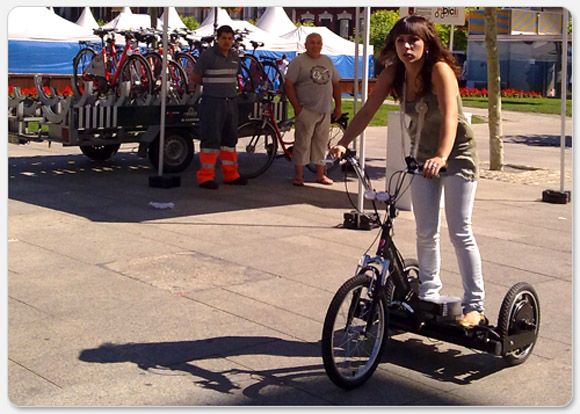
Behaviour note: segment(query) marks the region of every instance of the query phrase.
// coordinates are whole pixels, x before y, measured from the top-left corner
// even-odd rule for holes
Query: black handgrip
[[[407,170],[410,172],[422,172],[423,170],[424,165],[423,163],[419,163],[416,159],[410,156],[405,157],[405,159],[407,166]],[[441,167],[439,171],[445,173],[448,169],[445,167]]]

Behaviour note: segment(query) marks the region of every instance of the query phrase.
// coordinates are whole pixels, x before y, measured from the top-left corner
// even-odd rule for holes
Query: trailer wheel
[[[120,144],[108,144],[106,145],[81,145],[80,149],[83,154],[92,160],[99,161],[103,161],[108,159],[115,155],[120,148]]]
[[[167,131],[164,141],[164,147],[163,156],[164,160],[163,167],[163,171],[169,173],[175,173],[183,171],[189,166],[193,158],[194,152],[194,147],[192,138],[186,133],[174,131]],[[150,144],[148,153],[150,161],[155,168],[158,169],[159,155],[159,136]]]

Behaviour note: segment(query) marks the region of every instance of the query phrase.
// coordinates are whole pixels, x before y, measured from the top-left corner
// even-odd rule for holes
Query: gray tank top
[[[440,175],[459,175],[471,181],[478,179],[478,160],[476,150],[476,145],[473,131],[463,112],[462,101],[458,94],[458,125],[456,137],[451,153],[448,159],[447,171]],[[428,92],[423,98],[428,108],[426,113],[417,155],[417,161],[422,162],[435,156],[439,143],[439,134],[442,118],[437,98],[432,92]],[[411,102],[407,101],[405,105],[404,111],[411,119],[411,123],[409,127],[409,133],[412,140],[416,137],[418,120],[419,115],[415,109],[416,101]]]

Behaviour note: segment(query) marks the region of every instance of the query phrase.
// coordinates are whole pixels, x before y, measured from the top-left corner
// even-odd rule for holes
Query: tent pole
[[[162,56],[161,101],[160,108],[161,106],[160,123],[159,148],[158,173],[159,176],[163,176],[164,152],[165,126],[166,103],[167,89],[167,60],[168,38],[168,7],[164,7],[163,16],[163,31],[162,42],[163,52]]]
[[[563,7],[562,38],[562,54],[561,61],[562,59],[561,76],[561,128],[560,151],[561,160],[560,179],[560,192],[564,192],[565,178],[565,147],[566,133],[565,129],[566,125],[566,110],[567,88],[567,73],[568,51],[568,10]]]
[[[214,7],[214,25],[213,23],[214,29],[214,35],[217,34],[218,22],[218,15],[219,7]]]
[[[353,107],[353,111],[355,115],[358,111],[358,105],[359,83],[359,44],[360,22],[360,8],[356,6],[355,11],[355,26],[354,30],[355,48],[355,57],[354,64],[355,62],[354,72],[354,76],[353,83],[354,81],[353,90],[354,96]]]
[[[547,189],[542,192],[542,201],[557,204],[568,204],[571,200],[571,191],[564,191],[565,181],[565,169],[566,121],[567,77],[568,49],[568,19],[569,21],[568,10],[562,7],[562,32],[561,36],[562,40],[560,81],[561,83],[561,124],[560,149],[560,184],[559,191],[555,190]]]
[[[370,38],[370,7],[364,7],[364,32],[363,55],[362,93],[361,106],[366,102],[368,95],[368,49]],[[359,163],[364,172],[365,164],[365,134],[364,130],[360,136],[359,151]],[[359,181],[359,185],[357,209],[360,213],[364,213],[364,190],[363,183]]]

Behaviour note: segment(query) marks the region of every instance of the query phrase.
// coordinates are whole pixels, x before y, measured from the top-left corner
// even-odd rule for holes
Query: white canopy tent
[[[83,11],[80,16],[76,22],[76,24],[82,27],[93,29],[98,28],[99,26],[94,17],[90,9],[90,7],[84,7]]]
[[[205,26],[209,26],[213,27],[215,21],[216,11],[217,9],[217,26],[226,25],[231,25],[232,21],[233,21],[229,15],[226,10],[220,7],[212,7],[209,14],[205,18],[200,25],[200,28]]]
[[[304,44],[307,36],[312,33],[317,33],[321,35],[323,42],[323,46],[322,53],[328,55],[334,56],[341,55],[346,55],[355,56],[355,43],[341,37],[330,30],[326,27],[322,26],[318,27],[311,27],[301,26],[299,27],[295,27],[291,32],[281,35],[282,38],[288,39],[294,41],[299,46],[297,51],[301,53],[305,51]],[[369,45],[369,53],[373,54],[373,47]]]
[[[257,27],[246,21],[234,20],[229,16],[225,10],[217,7],[218,11],[217,27],[224,25],[229,25],[235,30],[248,30],[249,34],[245,38],[246,48],[251,49],[250,41],[262,42],[265,45],[258,50],[288,53],[296,51],[296,43],[291,39],[286,39],[275,36]],[[206,36],[214,35],[214,27],[215,7],[210,14],[205,18],[201,26],[192,32],[194,36],[200,38]]]
[[[261,29],[276,36],[280,36],[296,29],[296,26],[288,16],[282,7],[277,6],[275,7],[268,7],[256,22],[256,26]]]
[[[177,11],[175,7],[168,7],[168,26],[169,30],[178,29],[186,29],[187,27],[183,22]],[[163,25],[165,10],[160,18],[159,23],[157,27],[159,29],[163,29]]]
[[[72,42],[80,40],[99,40],[93,34],[90,28],[83,27],[76,24],[61,17],[52,11],[45,7],[17,7],[12,10],[8,17],[8,39],[29,40],[42,40]]]
[[[114,19],[104,25],[103,24],[103,28],[108,29],[129,30],[132,29],[147,28],[151,28],[151,16],[147,14],[133,14],[127,6],[123,11],[117,15]],[[160,20],[158,19],[157,27],[160,25]]]

